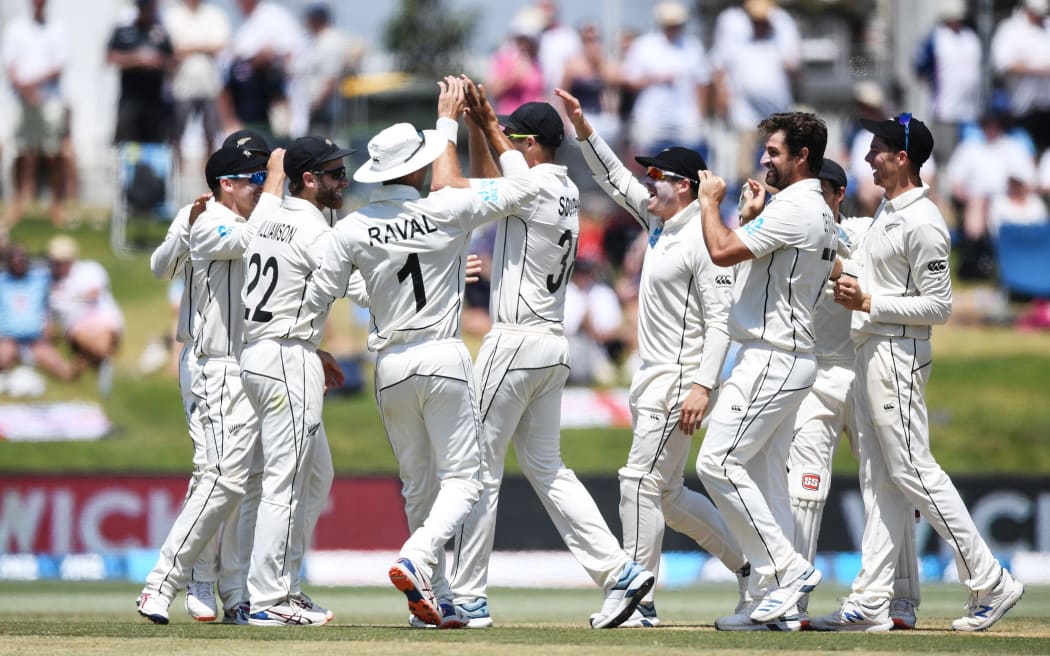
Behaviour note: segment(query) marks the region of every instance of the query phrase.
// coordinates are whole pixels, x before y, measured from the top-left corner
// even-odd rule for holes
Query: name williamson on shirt
[[[415,238],[418,234],[427,234],[437,232],[438,228],[425,216],[419,216],[402,219],[398,221],[391,221],[382,226],[368,226],[369,246],[373,246],[378,243],[382,244]]]
[[[298,228],[287,224],[271,221],[267,221],[262,225],[257,233],[258,237],[286,243],[291,243]]]

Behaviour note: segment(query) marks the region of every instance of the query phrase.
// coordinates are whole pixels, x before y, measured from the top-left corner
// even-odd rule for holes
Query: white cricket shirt
[[[736,265],[736,277],[728,323],[730,338],[740,342],[761,340],[776,348],[792,352],[809,353],[814,349],[814,310],[830,274],[837,248],[837,228],[831,211],[821,195],[819,179],[809,178],[792,184],[774,196],[759,216],[734,231],[755,258]]]
[[[861,342],[873,335],[930,339],[932,325],[945,323],[950,316],[952,303],[951,280],[949,267],[950,237],[941,213],[928,197],[929,186],[924,185],[882,203],[852,260],[860,267],[857,271],[861,290],[871,295],[870,312],[853,311],[852,332],[854,341]]]
[[[566,290],[575,260],[579,231],[579,191],[569,177],[565,166],[548,163],[531,167],[530,175],[539,188],[539,195],[516,212],[499,221],[493,250],[490,313],[494,324],[525,326],[559,335],[563,334]]]
[[[698,205],[695,201],[665,222],[648,213],[649,191],[620,161],[601,137],[594,133],[579,145],[598,185],[650,232],[650,238],[643,264],[639,289],[638,322],[638,353],[643,362],[649,364],[680,364],[685,370],[687,379],[711,389],[715,387],[729,344],[726,325],[733,279],[733,271],[715,265],[711,260],[703,237]]]
[[[509,151],[501,156],[502,169],[508,177],[491,179],[471,180],[470,188],[446,188],[422,198],[415,188],[404,185],[385,185],[373,191],[368,204],[337,223],[319,268],[307,286],[306,308],[319,314],[336,298],[345,294],[352,271],[360,269],[370,301],[371,324],[368,345],[373,352],[395,345],[459,338],[466,261],[472,229],[519,210],[524,204],[535,198],[539,191],[520,152]]]
[[[244,308],[241,298],[241,291],[244,279],[244,262],[242,256],[262,220],[278,209],[281,200],[276,196],[263,192],[249,220],[245,220],[217,201],[209,201],[205,210],[190,229],[189,244],[193,271],[192,286],[193,303],[198,312],[194,345],[196,357],[211,356],[239,356],[243,344]]]
[[[834,299],[835,281],[828,280],[814,311],[815,337],[814,354],[819,361],[846,364],[854,362],[855,346],[851,338],[851,311],[836,303]],[[840,257],[847,258],[858,248],[859,244],[872,222],[871,217],[851,217],[842,219],[840,223],[838,253]]]

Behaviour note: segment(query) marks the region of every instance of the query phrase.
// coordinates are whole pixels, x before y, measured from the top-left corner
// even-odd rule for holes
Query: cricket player
[[[576,97],[558,89],[587,163],[600,187],[650,234],[639,287],[638,348],[642,363],[631,383],[630,398],[634,435],[626,465],[620,469],[620,514],[625,552],[649,571],[658,572],[665,524],[687,535],[737,574],[743,604],[749,568],[746,558],[710,498],[684,486],[684,468],[693,435],[704,417],[729,346],[726,324],[733,272],[714,264],[704,248],[696,202],[697,170],[707,168],[700,154],[682,147],[667,148],[656,155],[636,158],[647,170],[645,182],[639,182],[589,124]],[[622,627],[652,627],[659,623],[651,590]]]
[[[716,402],[697,462],[698,474],[738,540],[753,570],[750,584],[753,603],[747,610],[715,621],[719,630],[765,630],[755,624],[778,630],[800,630],[796,604],[800,596],[820,583],[821,573],[792,546],[793,529],[785,469],[797,410],[816,378],[813,311],[831,271],[837,245],[837,231],[831,211],[822,198],[818,174],[826,144],[826,125],[812,113],[775,113],[758,125],[767,135],[762,164],[767,167],[766,184],[779,191],[758,217],[733,231],[723,224],[719,206],[725,192],[725,182],[708,171],[700,171],[700,203],[704,241],[714,263],[723,266],[738,265],[728,323],[730,337],[741,344],[738,359]]]
[[[324,625],[332,619],[331,612],[315,604],[299,590],[299,574],[307,541],[317,521],[334,477],[331,456],[322,420],[322,406],[326,382],[341,384],[341,371],[333,356],[318,348],[328,308],[318,314],[304,312],[304,290],[330,238],[335,211],[343,206],[343,191],[349,184],[343,159],[353,153],[322,137],[312,136],[297,139],[286,151],[283,164],[289,181],[289,196],[259,227],[243,256],[248,270],[242,293],[244,308],[244,346],[239,359],[244,391],[260,421],[260,442],[264,461],[261,498],[247,583],[251,609],[249,624],[260,626]]]
[[[183,345],[179,358],[179,388],[193,450],[193,471],[188,495],[204,474],[207,464],[207,446],[192,390],[192,382],[197,373],[197,361],[193,353],[193,326],[196,313],[194,309],[191,295],[193,271],[189,248],[189,229],[205,208],[206,201],[210,199],[210,192],[180,209],[171,223],[164,240],[152,253],[150,263],[152,275],[159,280],[171,280],[181,275],[184,283],[180,300],[175,339]],[[217,535],[204,549],[191,571],[185,598],[186,612],[196,620],[207,622],[216,620],[217,611],[214,594],[215,583],[220,571]],[[268,157],[271,151],[264,137],[251,130],[238,130],[224,139],[223,146],[238,147]],[[240,598],[230,600],[231,608],[224,611],[224,622],[236,619],[236,604],[240,603]],[[239,571],[226,573],[239,579],[243,576]],[[224,582],[220,587],[230,589],[234,584]]]
[[[855,458],[857,454],[855,414],[853,410],[853,370],[854,346],[850,336],[850,312],[834,302],[834,281],[829,280],[815,309],[815,352],[818,368],[815,383],[799,407],[788,462],[788,487],[794,524],[793,544],[798,552],[810,562],[814,562],[823,512],[830,488],[832,459],[840,437],[845,432]],[[873,221],[867,217],[841,217],[840,210],[847,184],[846,173],[839,164],[825,156],[818,175],[822,194],[840,227],[838,254],[847,259]],[[913,529],[904,534],[890,615],[896,629],[914,629],[920,596],[918,562]],[[765,202],[765,192],[755,180],[749,180],[747,197],[752,200],[741,210],[741,222],[746,223],[760,214]],[[799,619],[804,630],[808,624],[808,594],[803,594],[798,603]]]
[[[488,146],[500,154],[515,149],[523,154],[541,194],[518,211],[497,223],[490,308],[493,327],[484,339],[475,366],[482,421],[483,487],[480,499],[465,522],[456,548],[457,561],[451,583],[457,607],[472,628],[492,626],[487,600],[488,567],[494,541],[497,504],[507,450],[513,439],[518,462],[570,551],[606,595],[602,609],[591,622],[593,628],[614,628],[631,616],[656,579],[623,551],[585,487],[560,456],[561,398],[570,367],[568,344],[563,327],[565,292],[574,265],[579,233],[579,192],[563,165],[555,164],[555,155],[565,136],[562,120],[556,109],[546,102],[526,102],[508,116],[497,116],[481,90],[468,83],[472,174],[492,179],[500,174]]]
[[[306,287],[304,309],[318,313],[345,292],[351,272],[360,269],[370,300],[371,328],[367,346],[378,354],[375,369],[375,393],[383,423],[400,469],[410,534],[389,574],[392,583],[406,595],[411,613],[428,624],[451,628],[466,624],[456,613],[447,583],[436,591],[430,582],[447,544],[478,500],[481,490],[480,420],[471,357],[460,336],[464,267],[472,229],[517,211],[537,196],[539,190],[520,151],[509,150],[500,157],[505,178],[474,181],[468,189],[445,188],[420,197],[431,162],[436,180],[460,177],[455,151],[459,117],[465,109],[464,81],[448,76],[440,84],[437,130],[418,130],[409,123],[398,123],[378,133],[368,144],[370,160],[354,172],[354,181],[384,184],[372,193],[368,204],[337,223],[321,265]]]
[[[155,623],[168,624],[168,609],[176,591],[186,584],[191,567],[225,521],[236,522],[235,529],[225,531],[220,561],[233,572],[239,572],[247,562],[254,516],[236,515],[249,483],[249,472],[261,469],[256,417],[242,390],[237,359],[243,342],[243,306],[239,293],[245,273],[241,257],[259,223],[279,205],[284,182],[283,150],[277,149],[268,157],[245,148],[226,146],[215,152],[205,165],[205,177],[215,197],[190,229],[189,244],[193,269],[192,300],[197,312],[194,340],[198,369],[193,391],[204,432],[208,456],[207,469],[187,499],[165,541],[157,563],[137,601],[138,612]],[[234,613],[246,596],[241,575],[220,576],[220,581],[230,581],[231,589],[218,591],[225,604],[234,604]]]
[[[923,122],[905,113],[882,121],[862,120],[862,125],[874,135],[866,159],[872,169],[875,184],[885,189],[884,198],[852,261],[843,264],[835,286],[836,301],[852,312],[851,334],[856,345],[855,406],[861,482],[866,514],[861,570],[852,585],[852,593],[835,612],[810,620],[814,629],[845,631],[885,631],[894,626],[889,614],[903,536],[911,530],[912,508],[917,508],[953,551],[960,581],[971,591],[967,614],[951,623],[954,631],[980,631],[989,628],[1020,600],[1025,587],[1000,565],[979,533],[955,486],[931,454],[925,390],[932,364],[931,326],[946,323],[951,313],[950,238],[941,213],[931,200],[918,172],[933,150],[933,136]]]

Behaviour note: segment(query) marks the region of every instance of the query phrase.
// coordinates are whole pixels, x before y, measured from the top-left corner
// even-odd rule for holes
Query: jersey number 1
[[[247,288],[247,297],[251,295],[263,275],[270,275],[270,282],[261,300],[253,312],[246,306],[244,318],[261,323],[269,322],[273,317],[272,312],[265,310],[264,307],[276,287],[278,275],[278,265],[275,257],[268,258],[264,265],[261,257],[258,253],[254,253],[249,260],[249,272],[254,265],[255,270]]]
[[[418,254],[414,253],[409,255],[404,266],[397,273],[398,282],[403,283],[407,277],[411,277],[416,305],[416,312],[421,311],[426,304],[426,296],[421,267]]]

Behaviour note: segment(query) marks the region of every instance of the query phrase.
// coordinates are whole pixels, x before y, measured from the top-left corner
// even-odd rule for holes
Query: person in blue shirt
[[[47,267],[31,267],[26,251],[18,246],[11,246],[8,251],[5,271],[0,271],[0,371],[5,371],[23,363],[36,366],[61,380],[72,380],[75,376],[75,369],[58,351],[49,337],[49,313],[48,298],[51,285],[51,276]]]

